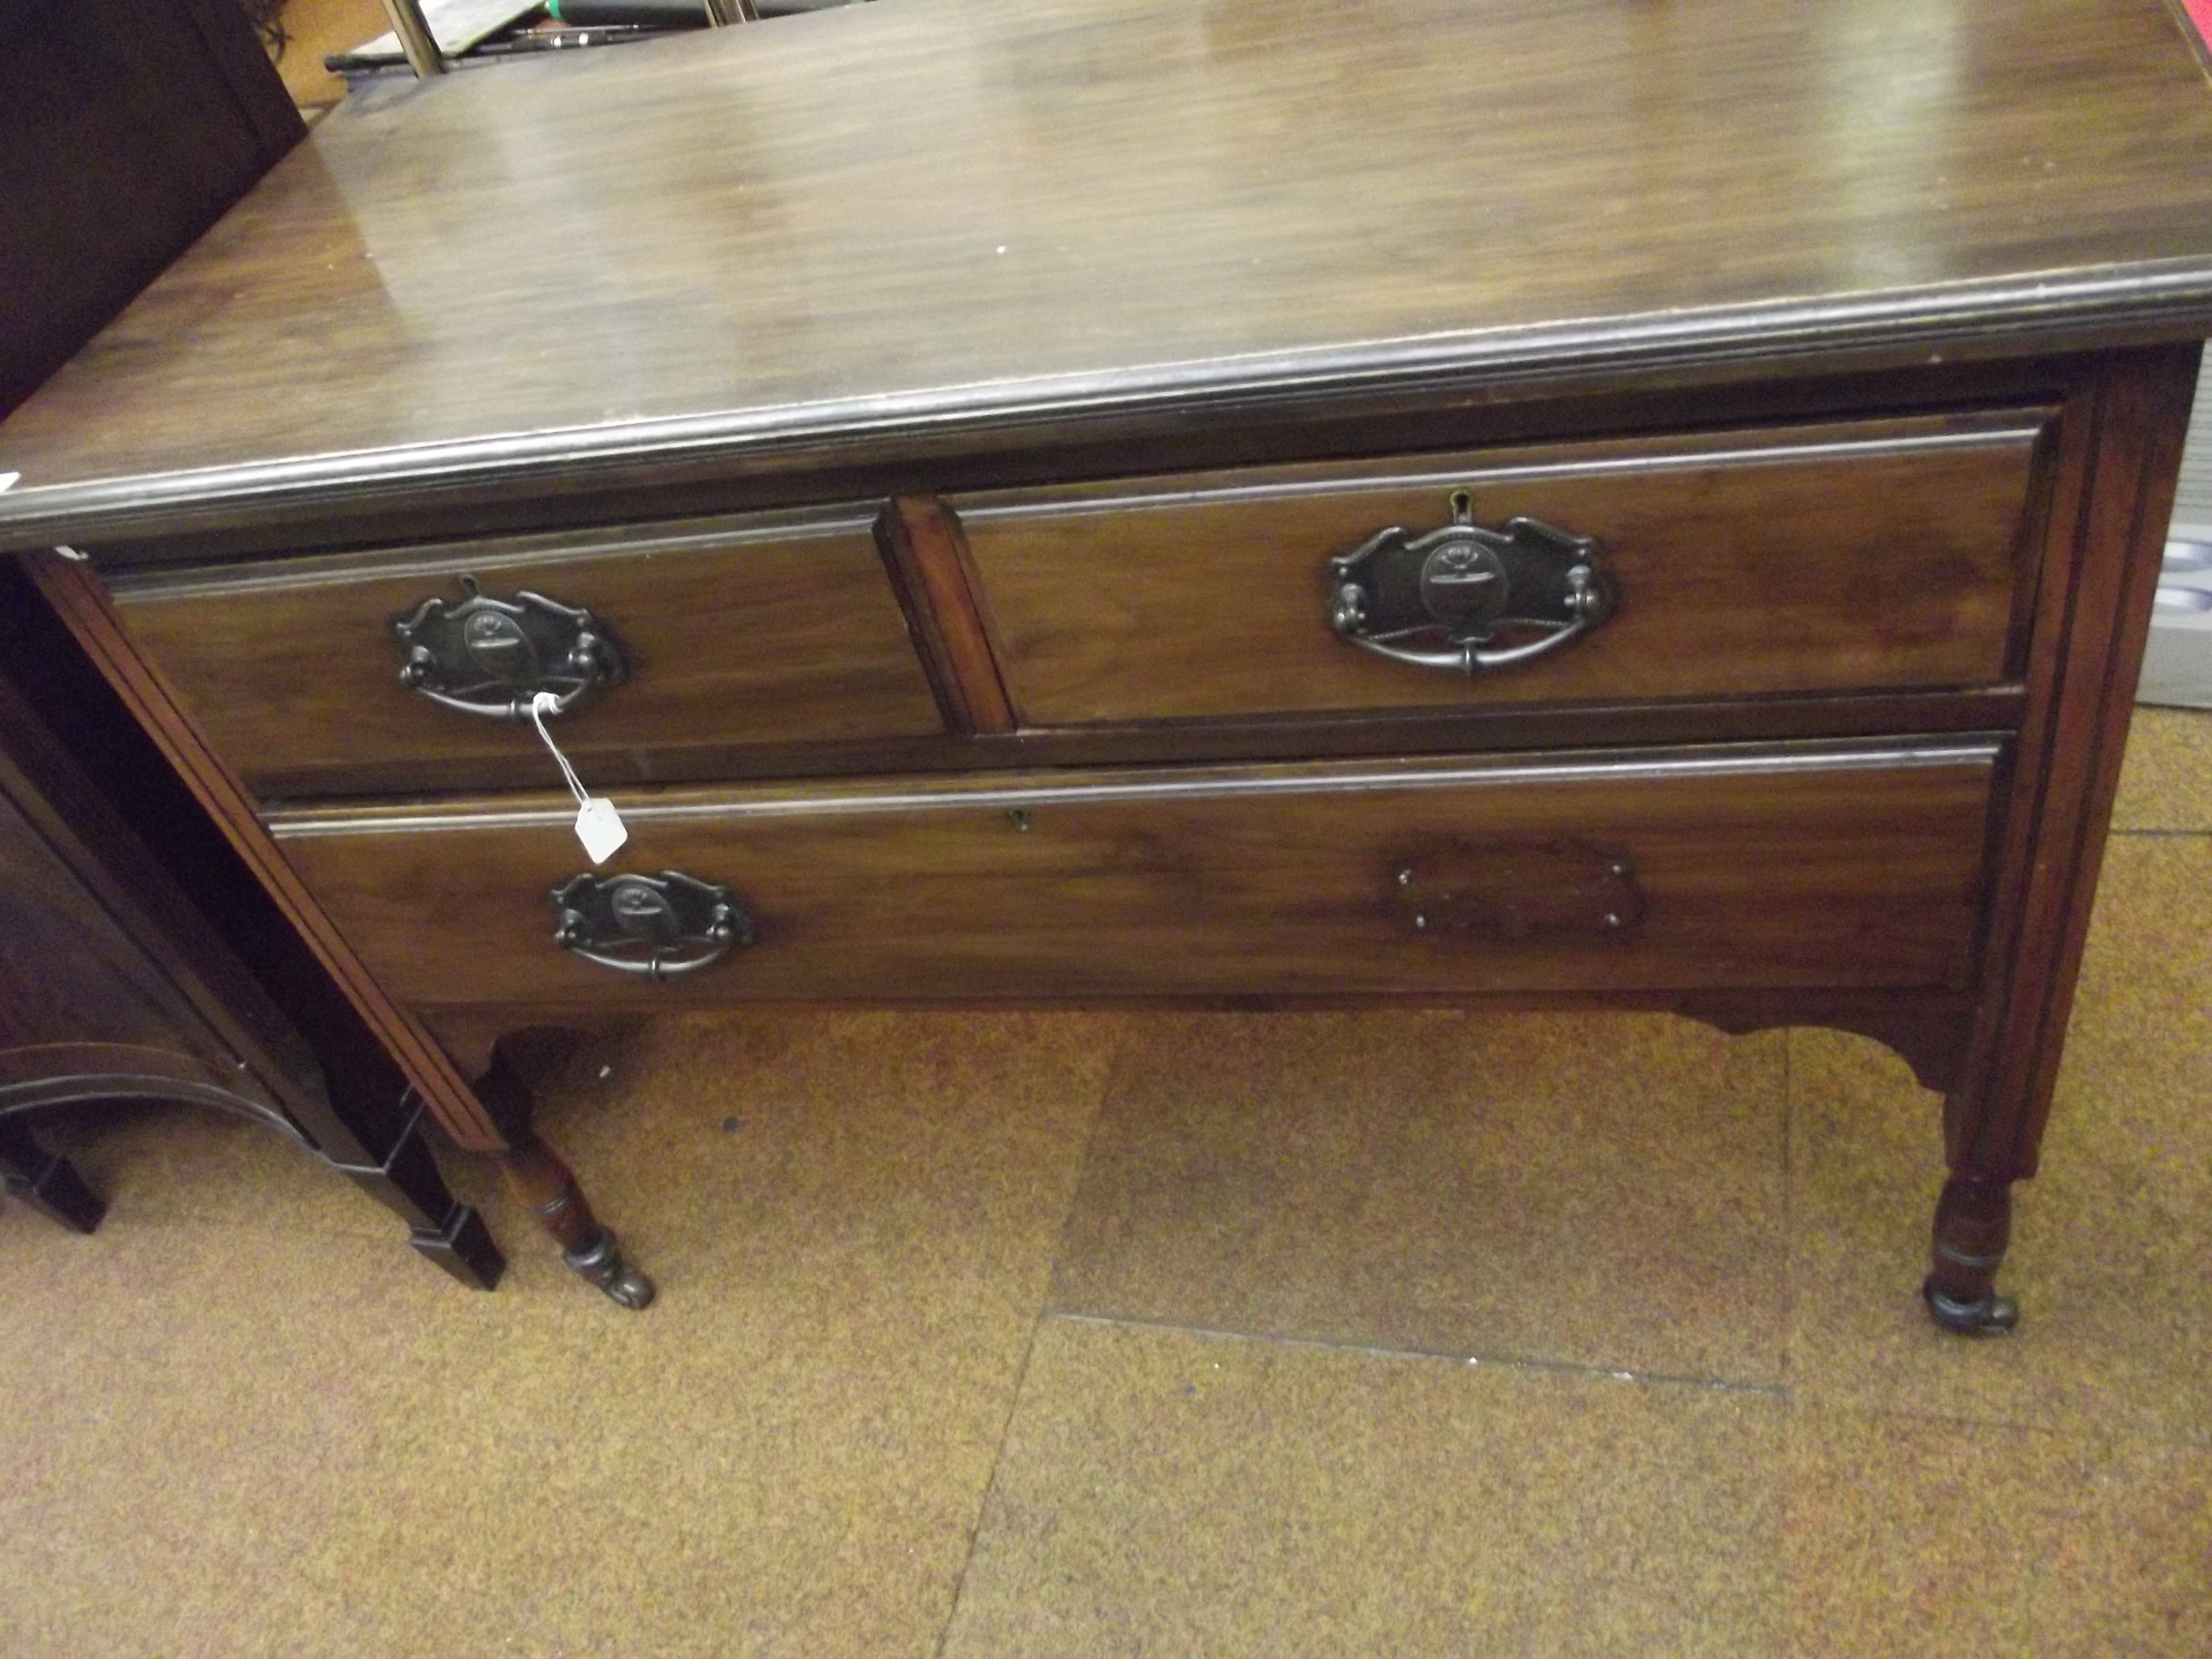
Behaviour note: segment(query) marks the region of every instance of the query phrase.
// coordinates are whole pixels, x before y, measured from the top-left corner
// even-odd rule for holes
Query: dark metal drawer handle
[[[1515,517],[1501,531],[1474,524],[1466,491],[1452,495],[1453,524],[1419,537],[1401,527],[1385,528],[1351,554],[1330,559],[1329,626],[1346,641],[1397,661],[1468,674],[1521,664],[1559,649],[1604,621],[1615,607],[1616,592],[1597,563],[1600,544],[1525,517]]]
[[[525,590],[505,600],[483,594],[473,576],[460,577],[468,597],[457,605],[434,596],[392,624],[403,653],[401,684],[447,707],[494,718],[526,719],[534,696],[550,692],[558,702],[552,713],[563,712],[588,690],[618,684],[626,673],[622,653],[609,632],[592,613]]]
[[[586,872],[550,895],[558,917],[553,939],[562,948],[594,964],[658,981],[695,972],[725,956],[733,945],[750,945],[756,938],[753,922],[728,889],[668,870],[656,878],[629,873],[605,877]]]

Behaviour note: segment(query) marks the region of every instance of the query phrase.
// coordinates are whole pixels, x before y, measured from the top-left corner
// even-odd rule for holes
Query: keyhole
[[[1449,500],[1454,524],[1468,525],[1472,520],[1472,503],[1470,492],[1463,489],[1451,492]]]

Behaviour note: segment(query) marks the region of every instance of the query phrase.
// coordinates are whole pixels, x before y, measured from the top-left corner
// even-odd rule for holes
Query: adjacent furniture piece
[[[1510,1004],[1671,1010],[1734,1029],[1826,1023],[1889,1042],[1942,1097],[1948,1162],[1926,1297],[1948,1328],[1996,1330],[2010,1184],[2035,1170],[2140,659],[2199,341],[2212,325],[2212,107],[2198,52],[2164,0],[1728,0],[1678,8],[1610,0],[1383,0],[1343,9],[1134,0],[890,0],[780,24],[379,89],[347,105],[0,431],[0,532],[115,682],[155,688],[161,728],[208,745],[344,956],[507,1102],[499,1038],[523,1024],[752,1000]],[[619,805],[629,841],[603,867],[586,858],[532,709],[588,787]],[[465,1146],[501,1138],[458,1085],[425,1097]]]
[[[0,414],[14,407],[203,232],[303,135],[304,128],[237,0],[75,0],[63,7],[33,0],[0,0]]]
[[[101,1208],[67,1164],[40,1147],[17,1114],[86,1100],[158,1096],[243,1112],[299,1140],[410,1219],[416,1245],[467,1282],[489,1288],[501,1266],[481,1222],[447,1189],[419,1130],[424,1094],[439,1096],[442,1117],[488,1111],[343,953],[302,942],[325,930],[239,796],[235,781],[143,679],[104,683],[46,600],[12,568],[0,572],[0,1171],[8,1191],[88,1231]],[[86,0],[62,7],[0,2],[0,414],[12,409],[298,142],[304,128],[235,0]],[[494,1145],[517,1192],[541,1212],[580,1270],[629,1306],[650,1299],[650,1283],[626,1265],[556,1158],[530,1132],[520,1099],[513,1099]],[[105,601],[57,577],[55,602],[88,607],[76,625],[90,640]]]
[[[228,1110],[264,1123],[347,1176],[408,1221],[413,1246],[465,1283],[490,1289],[503,1265],[479,1218],[447,1189],[423,1136],[422,1099],[400,1066],[363,1027],[354,1007],[305,955],[187,797],[17,575],[0,580],[0,1170],[9,1191],[82,1232],[94,1229],[103,1208],[66,1162],[40,1148],[19,1115],[75,1103],[152,1098]]]
[[[476,1212],[452,1200],[422,1134],[424,1116],[471,1134],[472,1147],[495,1155],[509,1188],[562,1247],[569,1267],[625,1309],[648,1306],[655,1290],[592,1211],[567,1166],[533,1130],[529,1094],[504,1059],[471,1091],[420,1028],[368,975],[255,818],[237,778],[180,712],[157,674],[121,639],[105,596],[80,565],[59,562],[41,568],[0,568],[0,716],[10,716],[9,754],[37,757],[34,787],[73,802],[85,841],[75,864],[120,924],[112,942],[84,938],[72,953],[51,921],[43,927],[52,957],[26,954],[9,978],[24,987],[33,1048],[0,1056],[0,1080],[14,1067],[18,1086],[0,1089],[0,1113],[76,1099],[150,1095],[234,1108],[285,1129],[416,1224],[411,1243],[469,1283],[491,1289],[502,1264]],[[104,986],[118,951],[165,950],[167,970],[216,1030],[228,1091],[194,1090],[175,1056],[148,1064],[155,1050],[109,1052],[126,1000]],[[67,903],[62,890],[29,864],[8,860],[0,872],[27,884],[24,916]],[[94,1043],[53,1043],[45,1032],[65,1006]],[[207,1052],[172,1015],[183,1048]],[[62,988],[74,973],[82,1000],[64,1002]]]

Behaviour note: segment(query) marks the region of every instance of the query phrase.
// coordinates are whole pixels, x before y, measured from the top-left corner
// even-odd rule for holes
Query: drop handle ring
[[[506,599],[485,594],[473,576],[460,578],[466,598],[453,605],[441,595],[426,599],[410,613],[392,623],[402,656],[400,684],[447,708],[490,718],[527,720],[533,700],[542,694],[552,699],[544,714],[562,714],[589,690],[616,685],[627,677],[623,654],[607,627],[589,611],[524,590]]]
[[[1515,517],[1498,530],[1474,523],[1464,492],[1454,494],[1454,523],[1422,535],[1397,526],[1380,531],[1352,553],[1329,560],[1330,587],[1326,613],[1332,631],[1354,646],[1412,665],[1471,675],[1523,664],[1562,648],[1603,623],[1617,609],[1618,591],[1601,565],[1601,544],[1527,517]]]
[[[554,943],[593,965],[657,982],[699,971],[727,955],[733,947],[754,944],[756,931],[751,917],[728,888],[665,870],[658,877],[626,873],[603,877],[591,872],[579,874],[549,896],[556,914]]]

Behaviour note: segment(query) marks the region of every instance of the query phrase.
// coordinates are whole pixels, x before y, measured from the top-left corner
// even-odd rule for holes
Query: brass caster
[[[564,1253],[563,1260],[571,1269],[621,1307],[632,1310],[641,1310],[651,1304],[657,1291],[650,1279],[624,1260],[613,1231],[603,1228],[599,1240],[585,1252]]]
[[[1953,1334],[1972,1336],[2001,1335],[2010,1333],[2018,1324],[2019,1310],[2014,1299],[1992,1293],[1966,1303],[1956,1300],[1938,1291],[1932,1278],[1923,1285],[1923,1296],[1935,1322],[1942,1328]]]

